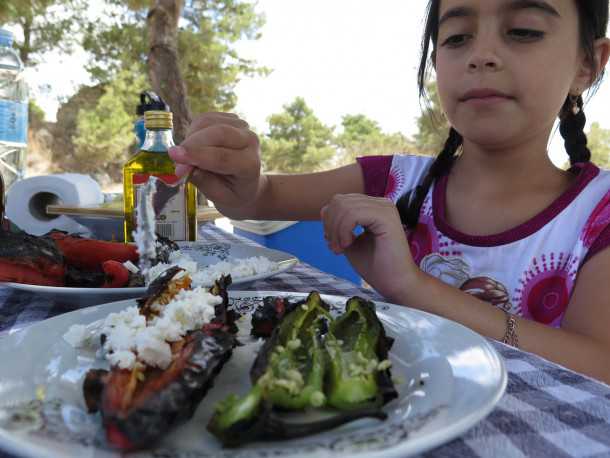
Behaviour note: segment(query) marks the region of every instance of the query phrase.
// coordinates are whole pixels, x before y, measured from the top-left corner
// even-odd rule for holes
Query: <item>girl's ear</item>
[[[580,91],[575,89],[574,93],[580,93],[584,92],[584,89],[591,87],[602,73],[608,62],[610,55],[610,38],[602,38],[595,41],[594,48],[595,67],[590,64],[592,63],[584,60],[580,71],[576,76],[573,87],[577,88],[581,88]]]

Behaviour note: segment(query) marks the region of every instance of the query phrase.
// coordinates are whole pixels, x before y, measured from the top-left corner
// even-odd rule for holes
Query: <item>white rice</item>
[[[179,266],[188,272],[193,282],[193,286],[212,286],[215,280],[219,279],[223,275],[230,275],[235,279],[257,275],[278,270],[278,264],[263,256],[259,256],[239,259],[228,261],[222,261],[207,266],[201,267],[189,255],[178,250],[170,254],[170,263],[160,263],[152,267],[149,272],[150,282],[168,269],[174,266]]]

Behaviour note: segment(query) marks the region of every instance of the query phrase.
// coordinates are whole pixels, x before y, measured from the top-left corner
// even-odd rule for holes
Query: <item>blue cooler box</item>
[[[266,247],[287,252],[297,257],[302,261],[311,265],[323,271],[345,279],[361,286],[361,279],[343,255],[336,255],[328,248],[323,231],[322,223],[318,221],[285,222],[271,221],[232,221],[235,234],[243,236]]]

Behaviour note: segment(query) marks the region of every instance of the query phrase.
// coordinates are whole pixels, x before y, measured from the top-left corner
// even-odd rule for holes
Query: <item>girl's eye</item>
[[[545,33],[543,31],[528,29],[517,28],[509,30],[508,34],[513,38],[518,41],[525,42],[529,42],[536,41],[544,37]]]
[[[469,35],[465,34],[457,34],[455,35],[449,36],[442,44],[442,46],[454,47],[458,47],[462,45],[466,42],[469,37]]]

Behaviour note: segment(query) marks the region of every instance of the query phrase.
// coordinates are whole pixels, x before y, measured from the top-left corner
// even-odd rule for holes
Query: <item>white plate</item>
[[[250,388],[248,372],[260,342],[249,337],[250,313],[267,295],[304,296],[293,293],[261,292],[230,292],[231,301],[246,317],[240,321],[240,339],[245,345],[236,349],[191,420],[164,438],[154,451],[142,452],[134,456],[176,458],[301,456],[316,457],[403,457],[436,447],[462,434],[486,416],[503,395],[508,380],[504,364],[495,350],[484,338],[462,326],[436,316],[399,306],[378,302],[377,311],[389,335],[396,339],[390,354],[393,365],[393,377],[403,382],[396,385],[400,396],[384,407],[389,416],[386,421],[360,420],[330,431],[296,440],[250,444],[239,449],[222,449],[217,441],[205,428],[215,403],[231,393],[242,394]],[[101,366],[92,353],[74,349],[61,338],[71,325],[89,323],[134,304],[131,300],[77,310],[36,324],[0,339],[0,448],[27,457],[92,457],[105,458],[121,456],[106,449],[99,417],[85,413],[81,387],[84,374],[91,366]],[[343,309],[346,297],[322,296],[334,307]],[[45,393],[46,402],[32,401],[27,409],[15,406],[36,398],[37,393]]]
[[[290,269],[298,263],[298,259],[289,253],[260,246],[252,246],[241,244],[190,242],[178,242],[181,251],[186,253],[194,259],[200,267],[214,264],[223,261],[233,261],[258,256],[264,256],[276,264],[277,269],[255,275],[239,277],[232,275],[232,290],[237,286],[243,286],[254,281],[267,278]],[[81,306],[87,306],[143,296],[146,287],[126,288],[89,288],[67,287],[55,287],[16,283],[0,283],[0,285],[46,297],[68,305]]]

